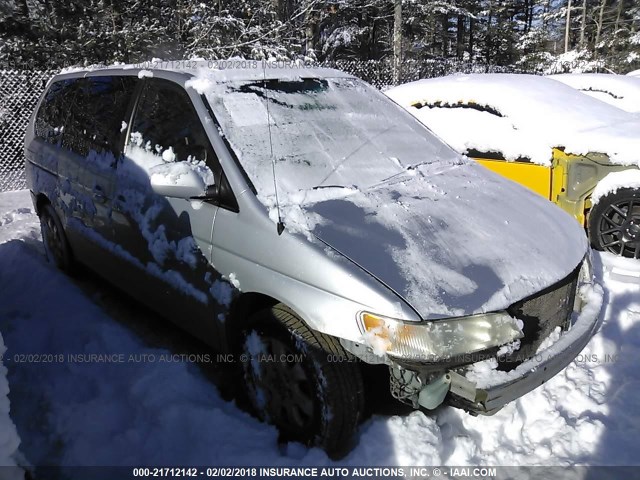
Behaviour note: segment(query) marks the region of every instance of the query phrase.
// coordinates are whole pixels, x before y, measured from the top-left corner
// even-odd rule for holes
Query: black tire
[[[640,189],[624,188],[601,198],[591,211],[589,215],[588,231],[591,243],[595,249],[610,252],[617,255],[629,258],[640,258]]]
[[[339,458],[350,450],[353,436],[358,426],[364,407],[364,390],[360,367],[356,358],[345,350],[336,338],[311,330],[289,307],[279,304],[255,315],[242,337],[242,363],[248,398],[251,407],[259,418],[277,427],[282,441],[298,441],[309,446],[317,446],[323,449],[333,458]],[[282,354],[296,357],[293,361],[283,361]]]
[[[73,273],[75,269],[75,265],[72,253],[65,233],[61,222],[51,204],[45,204],[40,211],[40,218],[41,230],[46,256],[49,262],[53,263],[61,270],[69,274]]]

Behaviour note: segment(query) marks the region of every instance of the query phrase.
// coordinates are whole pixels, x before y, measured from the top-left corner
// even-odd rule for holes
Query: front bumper
[[[581,285],[578,295],[581,304],[570,329],[566,332],[553,344],[516,368],[508,372],[493,372],[489,379],[479,385],[452,371],[448,372],[450,385],[451,403],[470,412],[488,415],[494,414],[505,405],[540,386],[570,364],[582,350],[599,328],[600,323],[599,319],[603,301],[603,291],[601,286],[595,283]]]
[[[427,370],[426,365],[390,363],[391,393],[395,398],[416,408],[433,409],[444,402],[476,414],[492,415],[508,403],[526,394],[543,384],[571,363],[583,349],[598,329],[603,300],[603,291],[601,286],[594,282],[589,258],[583,264],[573,294],[575,299],[569,325],[563,323],[564,332],[550,345],[551,338],[545,338],[546,346],[539,346],[529,354],[528,359],[509,371],[498,370],[490,359],[488,365],[473,363],[463,367],[453,365],[437,370],[433,364]]]

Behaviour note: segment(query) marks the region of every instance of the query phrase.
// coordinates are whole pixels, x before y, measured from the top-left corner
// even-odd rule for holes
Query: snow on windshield
[[[590,97],[551,79],[532,75],[504,74],[469,74],[422,80],[395,87],[384,93],[408,110],[448,143],[462,153],[469,149],[500,152],[508,159],[515,159],[516,154],[542,165],[550,165],[552,147],[564,147],[568,153],[583,154],[594,152],[607,154],[614,164],[639,165],[640,137],[640,121],[637,117]],[[468,108],[448,108],[460,104],[489,106],[503,117],[489,120],[492,114]],[[450,117],[445,117],[438,111],[451,109]],[[489,122],[495,123],[498,128],[491,128]]]
[[[593,97],[629,112],[640,112],[640,78],[628,76],[609,74],[563,74],[550,76],[553,79],[559,81]]]
[[[274,194],[273,164],[274,159],[279,194],[285,195],[320,187],[368,187],[404,171],[408,166],[456,158],[456,154],[382,95],[359,80],[348,78],[320,79],[314,78],[278,79],[210,83],[206,91],[207,97],[220,122],[223,131],[263,201]]]

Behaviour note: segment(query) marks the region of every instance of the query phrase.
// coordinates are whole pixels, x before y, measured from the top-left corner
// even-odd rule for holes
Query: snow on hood
[[[307,215],[313,217],[313,234],[361,266],[399,294],[425,319],[467,315],[504,309],[519,300],[538,292],[564,278],[576,268],[586,253],[587,243],[583,230],[570,216],[543,198],[474,164],[465,162],[458,164],[438,164],[422,165],[367,191],[351,192],[348,196],[301,206]]]
[[[549,78],[559,81],[595,98],[614,106],[629,112],[640,112],[640,78],[629,76],[610,74],[595,74],[562,74],[549,76]]]
[[[578,154],[597,153],[607,154],[613,163],[627,165],[640,165],[640,118],[579,92],[552,79],[531,75],[509,74],[459,74],[450,76],[416,81],[390,89],[385,93],[415,116],[459,152],[464,153],[471,149],[501,152],[509,161],[523,156],[538,164],[550,165],[553,147],[564,147],[568,153]],[[460,104],[472,104],[479,108],[444,108]]]
[[[203,71],[188,84],[206,95],[226,137],[274,222],[279,221],[274,187],[276,183],[280,210],[287,233],[300,233],[315,242],[314,235],[364,268],[407,300],[422,317],[431,318],[463,315],[501,309],[566,277],[584,257],[587,245],[584,233],[571,217],[547,201],[457,155],[414,118],[376,90],[353,78],[319,78],[305,72],[297,79],[223,80]]]

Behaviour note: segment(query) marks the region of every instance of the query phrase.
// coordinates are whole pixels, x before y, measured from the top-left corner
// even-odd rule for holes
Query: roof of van
[[[123,64],[107,66],[73,67],[61,70],[57,76],[77,77],[105,73],[133,75],[137,73],[139,77],[152,76],[154,71],[170,72],[195,76],[199,73],[206,71],[209,77],[219,81],[236,80],[284,79],[309,78],[354,78],[349,74],[335,69],[310,66],[302,62],[286,61],[269,61],[236,59],[226,60],[154,60],[134,64]]]

